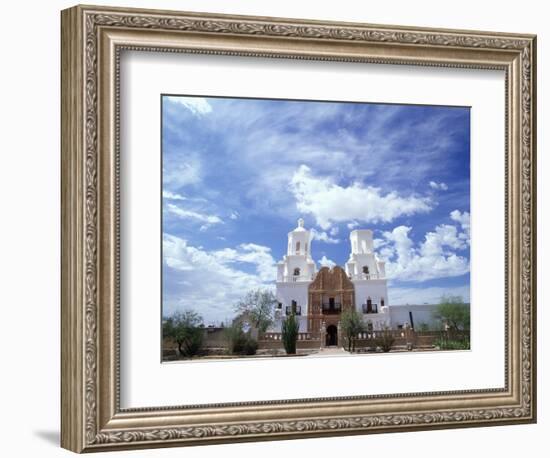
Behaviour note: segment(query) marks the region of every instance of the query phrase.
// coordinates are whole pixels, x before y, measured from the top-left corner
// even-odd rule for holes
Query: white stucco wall
[[[384,299],[385,308],[389,305],[387,287],[387,280],[352,280],[355,290],[355,300],[356,308],[360,313],[362,310],[362,304],[366,304],[369,297],[371,298],[373,304],[377,304],[379,311],[381,310],[381,299]]]
[[[286,306],[291,306],[293,300],[296,301],[297,305],[301,307],[301,315],[306,316],[308,312],[308,287],[311,282],[277,282],[276,287],[276,293],[277,301],[282,303],[283,314],[286,309]]]
[[[277,314],[272,325],[268,330],[270,332],[274,332],[281,333],[282,322],[286,317],[283,309],[283,313]],[[295,318],[297,318],[299,323],[299,332],[308,332],[307,320],[307,316],[299,316]]]
[[[304,255],[287,255],[279,265],[278,270],[278,275],[277,282],[289,281],[293,280],[287,277],[292,277],[296,268],[300,269],[300,277],[303,279],[312,280],[315,273],[315,264],[311,259],[307,259]]]
[[[379,311],[379,313],[372,313],[364,314],[366,313],[361,313],[362,320],[365,325],[365,331],[370,322],[373,330],[381,330],[387,328],[391,328],[391,320],[388,308],[386,307],[383,311]]]
[[[420,324],[425,323],[431,328],[440,327],[440,321],[433,316],[433,312],[437,309],[437,305],[433,304],[424,304],[422,305],[393,305],[389,307],[392,326],[392,328],[397,328],[398,326],[402,326],[406,323],[413,325],[416,330],[420,330]],[[413,323],[411,323],[409,312],[412,312]]]

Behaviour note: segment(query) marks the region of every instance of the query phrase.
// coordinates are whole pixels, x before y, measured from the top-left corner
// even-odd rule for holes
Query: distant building
[[[434,325],[433,311],[436,305],[390,305],[384,261],[380,260],[375,253],[373,243],[373,232],[368,229],[353,230],[350,234],[351,251],[345,269],[337,265],[331,269],[323,266],[318,272],[312,256],[312,236],[310,231],[305,228],[303,219],[299,219],[297,228],[288,233],[287,253],[277,265],[276,297],[278,301],[275,312],[275,322],[270,331],[279,332],[281,328],[281,321],[288,315],[295,312],[300,324],[300,333],[315,333],[324,332],[328,345],[338,345],[339,325],[341,313],[348,308],[355,308],[362,316],[367,329],[378,330],[389,328],[395,329],[423,324]]]

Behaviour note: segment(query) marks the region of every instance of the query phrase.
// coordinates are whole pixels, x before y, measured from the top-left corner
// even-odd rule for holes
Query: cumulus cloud
[[[165,98],[171,102],[179,104],[185,107],[195,115],[200,116],[205,115],[211,112],[212,108],[208,101],[204,98],[200,97],[169,96],[168,96]]]
[[[319,231],[314,228],[313,227],[310,231],[313,240],[315,240],[326,243],[331,244],[336,244],[340,243],[340,240],[332,237],[324,231]],[[330,231],[331,235],[334,231]]]
[[[322,255],[324,256],[318,261],[321,267],[328,267],[332,269],[335,265],[336,267],[336,263],[330,259],[327,258],[326,255]]]
[[[238,245],[237,247],[210,251],[189,244],[187,240],[165,233],[163,237],[163,247],[165,295],[163,302],[163,313],[168,316],[175,311],[191,308],[199,312],[208,323],[230,318],[234,316],[233,305],[249,290],[259,288],[273,289],[273,281],[276,276],[276,268],[275,261],[271,254],[270,248],[252,243]]]
[[[448,186],[446,183],[442,182],[439,183],[434,181],[430,181],[429,184],[430,187],[435,190],[441,190],[445,191],[448,190]]]
[[[353,221],[360,221],[369,223],[390,222],[400,216],[409,215],[428,212],[432,207],[430,200],[424,197],[407,196],[403,197],[394,192],[384,194],[379,187],[365,187],[359,183],[354,183],[348,187],[340,186],[330,178],[317,177],[312,174],[310,168],[302,164],[294,174],[291,181],[291,188],[296,200],[296,207],[300,212],[312,214],[315,218],[318,225],[325,230],[329,229],[333,223]]]
[[[373,241],[373,246],[375,250],[377,250],[387,245],[388,243],[388,241],[387,240],[378,238],[374,238]]]
[[[225,264],[248,263],[256,266],[257,273],[260,279],[265,282],[272,282],[276,276],[276,268],[274,259],[271,254],[271,249],[268,247],[251,243],[245,244],[240,244],[236,249],[226,248],[221,250],[213,251],[212,254],[216,259]]]
[[[412,228],[407,226],[399,226],[390,231],[383,232],[383,240],[377,243],[380,248],[379,255],[386,260],[386,271],[389,278],[408,281],[422,281],[439,278],[459,276],[469,272],[469,262],[468,257],[457,253],[457,251],[465,250],[469,245],[469,233],[461,232],[455,225],[441,224],[432,231],[426,233],[424,239],[420,244],[416,245],[409,235]]]
[[[450,213],[451,220],[458,222],[461,226],[462,229],[468,237],[469,240],[470,236],[470,216],[469,212],[465,212],[461,213],[459,210],[455,210]]]

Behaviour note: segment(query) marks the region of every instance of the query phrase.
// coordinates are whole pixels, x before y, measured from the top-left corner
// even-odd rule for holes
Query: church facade
[[[344,268],[338,266],[317,268],[312,256],[312,233],[304,227],[304,220],[300,219],[296,228],[288,233],[287,253],[277,265],[276,298],[275,320],[271,332],[280,332],[282,319],[294,312],[300,324],[300,333],[325,334],[328,345],[337,345],[340,316],[346,310],[353,307],[362,317],[368,330],[395,329],[414,325],[414,314],[425,323],[433,321],[432,311],[435,306],[431,305],[415,306],[392,306],[389,302],[385,263],[377,257],[374,249],[373,232],[368,229],[353,230],[350,234],[350,254]]]

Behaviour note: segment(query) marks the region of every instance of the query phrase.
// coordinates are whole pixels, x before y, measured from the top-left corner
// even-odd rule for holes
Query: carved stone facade
[[[329,345],[337,345],[339,338],[339,324],[341,313],[347,309],[351,309],[355,307],[355,297],[354,286],[344,270],[340,266],[336,266],[331,269],[324,267],[318,272],[313,282],[311,282],[308,288],[308,329],[313,333],[322,333],[322,341]]]

